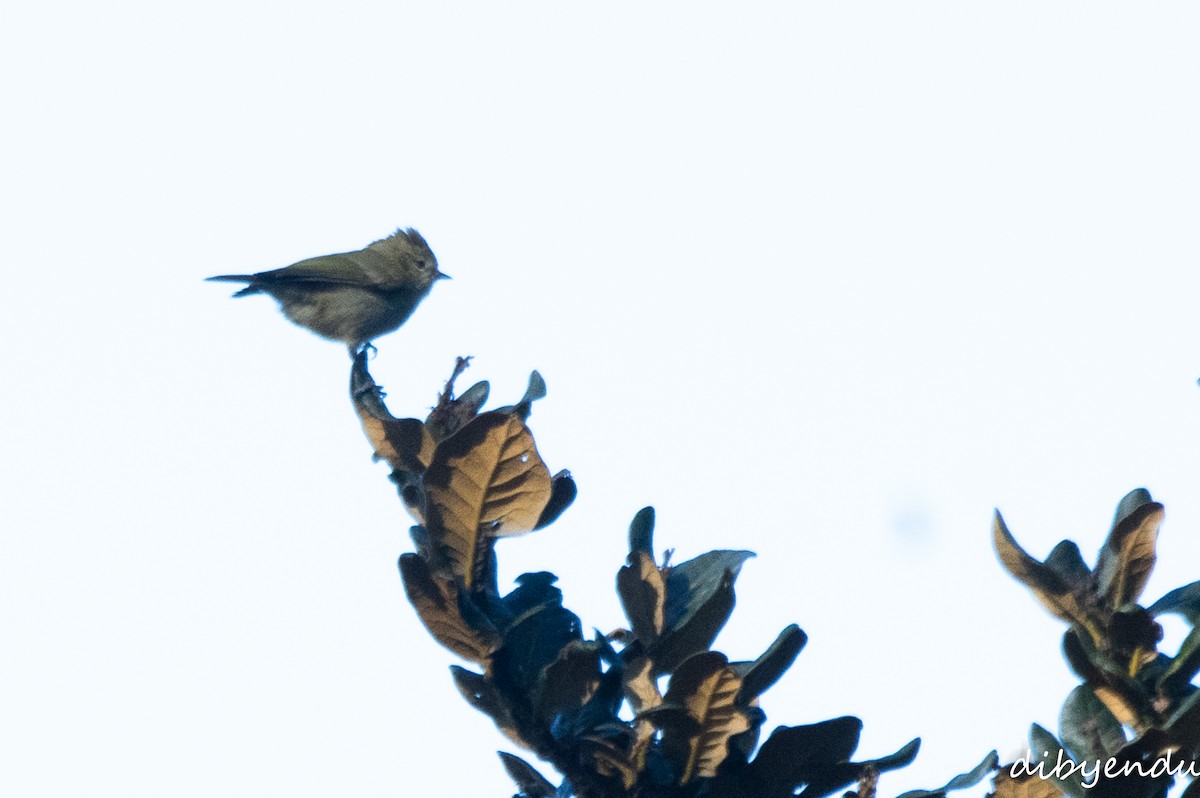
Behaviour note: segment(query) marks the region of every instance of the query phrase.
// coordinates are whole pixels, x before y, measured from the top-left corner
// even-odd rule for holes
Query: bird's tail
[[[246,287],[236,292],[233,296],[236,297],[250,295],[261,292],[261,288],[253,283],[255,279],[252,275],[220,275],[206,278],[207,281],[231,282],[239,282],[250,283]]]

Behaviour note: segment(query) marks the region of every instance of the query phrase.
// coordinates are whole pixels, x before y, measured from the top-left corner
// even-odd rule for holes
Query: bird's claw
[[[373,359],[378,351],[372,342],[368,341],[356,346],[352,345],[349,348],[351,358],[357,360],[361,354],[366,359]]]

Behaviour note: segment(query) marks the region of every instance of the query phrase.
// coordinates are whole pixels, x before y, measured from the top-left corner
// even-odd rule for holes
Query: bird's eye
[[[418,260],[417,263],[419,269],[424,270],[428,269],[428,262],[425,260]]]

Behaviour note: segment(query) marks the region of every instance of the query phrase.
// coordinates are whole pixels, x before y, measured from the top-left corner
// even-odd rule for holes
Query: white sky
[[[285,323],[267,298],[234,301],[205,275],[270,269],[310,256],[360,247],[402,225],[420,229],[449,275],[401,331],[381,339],[373,369],[396,415],[424,415],[459,353],[477,357],[461,385],[490,379],[494,404],[513,402],[536,367],[550,386],[530,422],[550,469],[571,468],[581,496],[555,526],[499,547],[503,577],[551,569],[587,629],[623,623],[613,587],[633,513],[648,503],[659,509],[656,542],[682,560],[712,548],[750,548],[734,615],[717,645],[734,659],[753,658],[793,620],[811,636],[807,650],[763,702],[770,728],[856,713],[866,722],[859,757],[880,756],[921,735],[918,762],[883,779],[881,795],[940,785],[996,748],[1014,755],[1033,720],[1052,728],[1073,680],[1057,649],[1063,628],[1002,572],[989,546],[990,511],[999,505],[1018,540],[1039,557],[1070,535],[1092,560],[1124,492],[1145,485],[1169,511],[1147,600],[1200,577],[1198,248],[1200,13],[1194,4],[1028,3],[563,4],[228,3],[62,3],[10,7],[0,33],[3,103],[4,402],[0,575],[0,794],[19,796],[393,796],[449,782],[460,795],[512,795],[494,751],[515,749],[457,695],[446,670],[456,660],[427,636],[404,599],[395,566],[410,524],[346,399],[346,351]]]

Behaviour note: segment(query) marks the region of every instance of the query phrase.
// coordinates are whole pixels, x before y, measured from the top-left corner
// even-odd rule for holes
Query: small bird
[[[416,230],[408,227],[356,251],[310,258],[280,269],[249,275],[223,275],[207,278],[212,281],[246,282],[248,286],[235,293],[235,297],[266,293],[277,300],[283,313],[293,322],[325,338],[346,343],[352,357],[374,338],[398,329],[409,317],[437,280],[449,277],[439,271],[436,258],[423,238]]]

